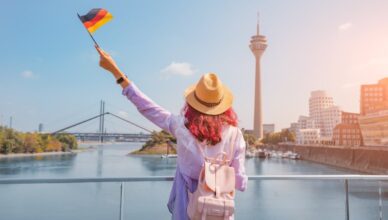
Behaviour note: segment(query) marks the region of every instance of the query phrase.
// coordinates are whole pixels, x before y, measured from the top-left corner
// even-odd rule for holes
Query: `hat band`
[[[214,107],[220,104],[222,101],[224,97],[223,95],[221,98],[218,102],[214,103],[212,103],[206,102],[198,98],[198,95],[197,97],[195,90],[194,92],[194,96],[197,101],[201,104],[207,107]]]

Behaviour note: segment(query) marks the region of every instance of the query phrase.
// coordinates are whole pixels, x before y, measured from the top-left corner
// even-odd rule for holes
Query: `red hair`
[[[185,126],[191,133],[195,138],[201,142],[206,141],[207,144],[211,145],[215,145],[221,141],[222,127],[224,125],[238,126],[238,122],[237,115],[231,107],[223,113],[219,115],[208,115],[200,112],[196,110],[187,103],[183,111],[186,119]]]

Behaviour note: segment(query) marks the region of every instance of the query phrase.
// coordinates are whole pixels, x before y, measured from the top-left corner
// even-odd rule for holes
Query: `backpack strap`
[[[234,147],[238,132],[235,132],[234,129],[239,129],[236,127],[231,127],[227,128],[229,129],[227,137],[232,137],[230,144],[232,145],[230,151],[230,159],[227,158],[228,155],[227,154],[225,151],[225,145],[223,145],[223,147],[221,151],[219,152],[215,158],[207,157],[201,145],[198,145],[200,153],[201,153],[205,161],[208,161],[213,163],[230,164],[230,163],[233,159],[234,153]],[[234,135],[233,133],[234,131]]]
[[[207,208],[205,208],[202,213],[201,218],[201,220],[206,220],[207,212]]]
[[[233,160],[234,154],[234,149],[236,142],[238,134],[237,128],[238,130],[239,128],[237,127],[233,127],[235,130],[234,134],[230,143],[232,144],[231,150],[230,153],[230,164]]]

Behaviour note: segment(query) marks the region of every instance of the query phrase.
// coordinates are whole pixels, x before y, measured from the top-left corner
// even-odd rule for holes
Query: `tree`
[[[71,149],[75,149],[79,146],[75,137],[75,136],[68,134],[60,134],[55,137],[48,134],[30,133],[26,133],[18,132],[12,129],[7,128],[0,126],[0,154],[19,153],[36,153],[50,151],[67,151]]]
[[[39,140],[40,138],[39,134],[35,133],[28,133],[24,135],[24,142],[23,144],[24,148],[24,152],[27,153],[36,153],[38,150],[39,152],[40,144],[41,144]]]
[[[4,133],[4,131],[2,130],[4,130],[2,126],[0,126],[0,150],[1,152],[1,148],[5,140]]]
[[[78,148],[78,145],[77,140],[74,135],[72,135],[68,134],[62,133],[55,136],[62,144],[62,151],[66,152],[67,151],[73,150]]]
[[[7,142],[8,146],[6,147],[8,151],[11,147],[11,152],[8,153],[22,153],[23,151],[23,140],[22,135],[12,129],[5,129],[5,139],[10,141]]]
[[[243,135],[244,139],[248,146],[254,146],[256,144],[257,138],[252,134],[248,133],[244,131],[243,130]]]
[[[0,152],[3,154],[7,154],[12,153],[13,149],[15,145],[15,141],[11,139],[8,139],[4,141],[0,149]]]
[[[158,145],[167,144],[167,142],[171,142],[176,143],[176,138],[174,137],[169,133],[163,130],[159,132],[154,131],[151,135],[151,139],[146,142],[142,147],[140,151],[144,150],[150,147],[156,146]]]
[[[295,140],[295,135],[287,129],[280,132],[270,133],[269,133],[265,135],[262,141],[265,144],[277,144],[281,142],[294,142]]]
[[[56,138],[52,136],[48,136],[47,141],[46,151],[51,152],[57,151],[61,151],[62,150],[62,146],[61,142],[59,142]]]
[[[282,131],[282,135],[283,141],[291,142],[295,142],[296,139],[295,134],[288,129],[286,129]]]

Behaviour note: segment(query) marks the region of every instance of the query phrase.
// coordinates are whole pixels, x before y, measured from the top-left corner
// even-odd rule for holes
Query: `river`
[[[78,184],[48,184],[26,185],[0,185],[0,220],[89,220],[97,220],[118,219],[119,209],[119,183],[82,183]],[[55,155],[34,157],[0,158],[0,178],[59,178],[82,177],[122,177],[141,176],[174,175],[176,164],[173,158],[165,159],[147,156],[127,156],[128,152],[140,147],[139,143],[125,144],[107,144],[103,146],[97,146],[91,150],[73,155]],[[320,220],[343,220],[345,216],[344,188],[342,181],[283,181],[267,180],[265,181],[249,181],[247,190],[243,193],[238,192],[236,198],[236,219],[293,220],[309,219]],[[125,184],[125,193],[124,215],[125,219],[171,219],[166,206],[172,182],[138,182]],[[354,174],[355,172],[329,166],[302,161],[297,161],[285,159],[267,159],[251,158],[246,160],[246,167],[248,175],[277,174]],[[375,220],[379,218],[377,182],[351,181],[349,186],[350,190],[350,219],[355,220]],[[384,186],[384,218],[388,217],[387,193],[388,187]]]

